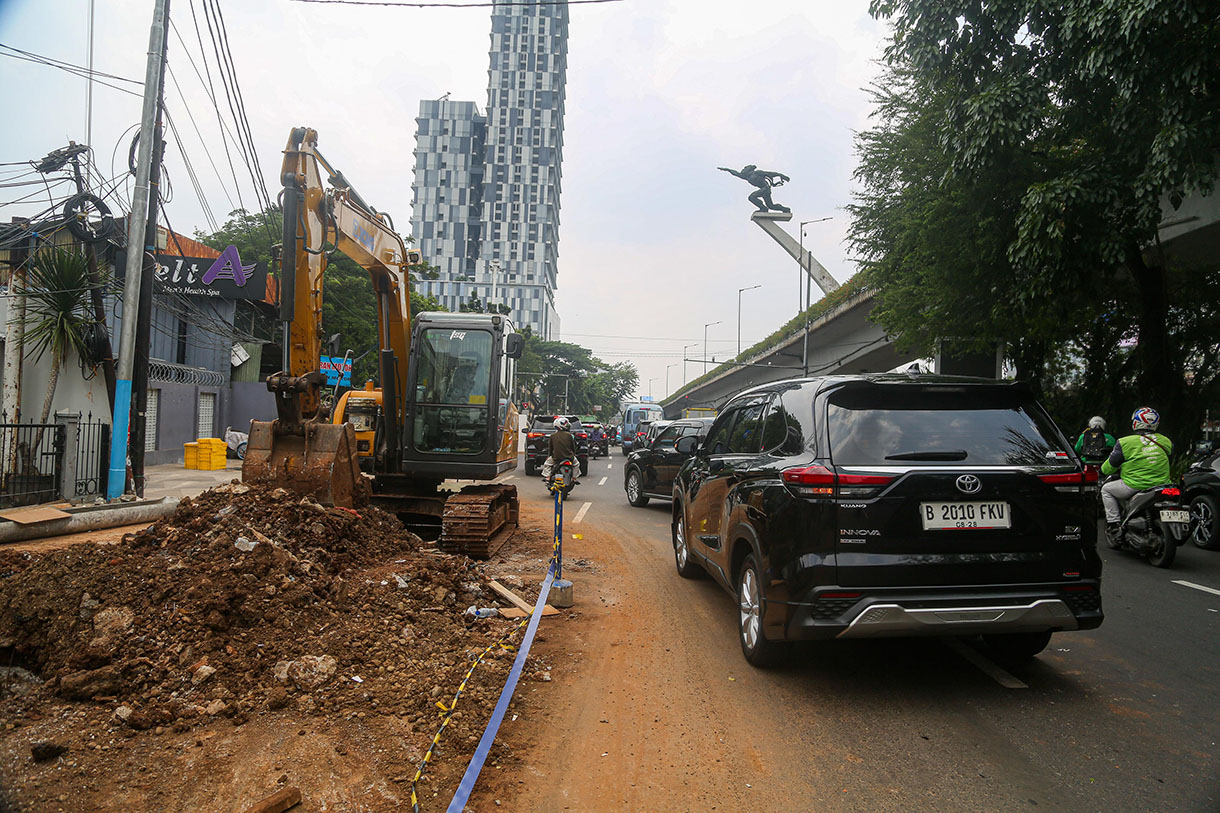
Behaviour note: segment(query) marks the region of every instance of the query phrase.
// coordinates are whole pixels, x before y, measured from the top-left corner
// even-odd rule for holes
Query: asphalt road
[[[668,502],[654,501],[644,508],[630,508],[622,491],[623,457],[616,449],[609,459],[594,461],[567,506],[566,517],[612,535],[627,554],[622,589],[642,593],[681,641],[664,667],[724,721],[747,719],[751,724],[750,760],[769,787],[755,798],[757,809],[923,809],[1220,810],[1220,702],[1220,553],[1184,546],[1172,568],[1160,570],[1133,556],[1104,550],[1103,605],[1107,617],[1100,630],[1057,634],[1046,652],[1024,667],[1004,669],[990,660],[981,644],[933,639],[831,642],[801,646],[787,665],[767,672],[750,668],[740,656],[732,598],[711,581],[682,581],[673,569]],[[521,466],[512,477],[527,503],[547,500],[539,478],[526,478]],[[700,687],[724,669],[743,676],[732,692]],[[713,787],[728,783],[718,765],[705,779]]]

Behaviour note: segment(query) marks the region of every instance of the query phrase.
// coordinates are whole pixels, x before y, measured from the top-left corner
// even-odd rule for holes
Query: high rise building
[[[479,268],[486,120],[479,112],[475,103],[442,99],[421,101],[417,123],[412,218],[412,234],[426,261],[438,269],[437,280],[418,280],[416,289],[421,293],[436,296],[442,306],[452,311],[459,311],[459,301],[468,298]]]
[[[555,307],[568,26],[567,4],[514,5],[496,3],[492,16],[487,116],[480,116],[473,102],[422,101],[418,122],[412,230],[425,259],[442,270],[437,281],[422,281],[419,290],[436,295],[446,307],[454,310],[474,292],[485,302],[508,305],[515,322],[547,338],[558,338],[560,320]]]

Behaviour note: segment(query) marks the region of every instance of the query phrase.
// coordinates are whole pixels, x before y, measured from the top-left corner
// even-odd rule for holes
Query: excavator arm
[[[281,257],[281,320],[283,324],[283,370],[267,378],[268,389],[276,396],[277,421],[253,422],[242,478],[296,485],[336,504],[347,505],[360,500],[362,485],[353,430],[349,424],[330,424],[321,413],[321,394],[325,378],[319,369],[322,346],[322,308],[328,252],[337,249],[367,270],[372,280],[378,311],[384,447],[396,451],[406,406],[406,382],[410,348],[409,265],[418,262],[418,252],[409,252],[387,216],[370,207],[317,150],[317,132],[311,129],[294,128],[285,147],[281,178],[283,185],[283,241]],[[400,457],[395,453],[381,455],[391,470]]]

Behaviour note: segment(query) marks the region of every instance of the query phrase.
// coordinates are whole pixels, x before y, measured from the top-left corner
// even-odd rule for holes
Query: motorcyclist
[[[1121,478],[1116,478],[1104,484],[1101,490],[1107,525],[1106,535],[1113,538],[1118,534],[1122,505],[1139,491],[1171,483],[1170,458],[1173,448],[1172,441],[1157,432],[1159,424],[1159,413],[1150,407],[1140,407],[1132,414],[1132,428],[1135,433],[1119,439],[1101,469],[1102,475],[1112,475],[1121,471]]]
[[[542,473],[543,480],[549,485],[555,465],[566,460],[575,464],[577,460],[577,450],[575,440],[570,431],[570,422],[565,416],[556,416],[553,421],[554,431],[548,439],[549,449],[549,457],[543,462]]]
[[[1089,420],[1087,428],[1082,432],[1077,440],[1074,449],[1085,463],[1094,464],[1101,464],[1110,454],[1116,444],[1116,438],[1105,431],[1106,427],[1105,420],[1099,416],[1094,416]]]
[[[606,445],[606,433],[602,426],[597,426],[593,431],[591,437],[591,447],[604,451],[608,454],[608,449],[603,447]]]

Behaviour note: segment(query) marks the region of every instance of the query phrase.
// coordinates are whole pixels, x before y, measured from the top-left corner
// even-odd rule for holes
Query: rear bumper
[[[991,633],[1059,631],[1093,629],[1103,622],[1099,582],[1084,580],[1068,584],[991,587],[854,589],[850,588],[817,587],[799,600],[786,605],[785,637],[792,640],[888,637],[969,635]]]

